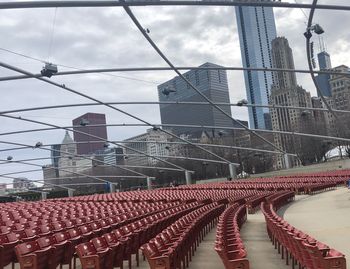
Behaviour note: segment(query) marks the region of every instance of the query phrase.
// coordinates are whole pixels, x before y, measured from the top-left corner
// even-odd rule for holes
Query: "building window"
[[[189,81],[190,77],[189,79],[189,74],[186,74],[185,76],[188,81]],[[190,88],[190,84],[186,82],[187,86],[187,90],[188,89]]]
[[[196,85],[199,85],[200,84],[199,79],[199,77],[198,70],[195,70],[195,75]]]

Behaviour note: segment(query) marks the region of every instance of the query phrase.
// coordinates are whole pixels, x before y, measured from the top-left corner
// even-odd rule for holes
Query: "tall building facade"
[[[152,166],[159,162],[155,159],[150,157],[142,156],[138,153],[132,150],[133,149],[140,151],[149,155],[156,156],[165,156],[169,155],[169,147],[167,143],[168,139],[170,139],[170,135],[164,133],[158,130],[148,129],[146,133],[124,140],[124,143],[128,148],[125,149],[125,155],[126,159],[125,160],[126,164],[131,165],[141,165]]]
[[[58,160],[58,172],[60,177],[70,174],[70,173],[75,171],[76,163],[75,157],[73,157],[77,154],[76,145],[71,137],[68,132],[66,130],[65,135],[60,148],[61,152],[60,153],[60,157]]]
[[[107,130],[106,126],[92,126],[95,125],[106,125],[106,118],[104,114],[94,113],[87,113],[73,120],[73,126],[74,126],[73,130],[78,132],[74,132],[74,141],[78,143],[77,146],[77,154],[81,155],[84,154],[91,154],[98,150],[104,149],[104,141],[107,140]],[[78,133],[83,132],[89,134],[89,135]]]
[[[331,75],[329,74],[318,74],[316,77],[317,86],[318,85],[323,96],[327,97],[331,97],[332,96],[331,87],[329,81],[331,79]],[[318,61],[320,70],[323,71],[329,70],[332,68],[330,55],[324,50],[318,54]]]
[[[273,74],[273,84],[271,88],[270,104],[272,105],[302,107],[310,107],[312,106],[310,93],[305,90],[297,84],[295,73],[291,72],[285,72],[275,71]],[[302,128],[300,119],[302,111],[295,109],[271,109],[272,129],[275,131],[298,131]],[[273,61],[273,68],[290,69],[295,69],[292,49],[290,47],[287,39],[283,37],[278,37],[272,41],[272,48],[271,52]],[[295,152],[298,141],[296,137],[278,134],[274,134],[274,141],[275,145],[287,152]],[[287,166],[286,161],[282,155],[277,157],[276,163],[276,167],[280,169]],[[289,164],[296,165],[298,164],[296,159],[289,158]]]
[[[261,68],[265,67],[272,68],[271,42],[277,36],[273,8],[271,7],[259,7],[237,6],[235,9],[239,35],[243,67],[257,67]],[[247,98],[249,103],[267,105],[269,101],[270,90],[272,83],[272,76],[271,72],[244,71],[244,75],[246,88]],[[271,118],[268,108],[252,107],[248,108],[249,116],[249,123],[251,128],[262,129],[271,129]],[[271,0],[259,0],[262,1],[273,1]],[[244,2],[248,2],[252,0],[247,0]],[[255,0],[251,2],[257,2]]]
[[[160,110],[161,120],[162,124],[195,125],[219,126],[226,127],[230,127],[234,126],[232,120],[216,109],[209,105],[174,104],[160,104]],[[211,100],[216,103],[230,103],[229,92],[227,78],[227,74],[225,70],[190,70],[183,75],[202,93]],[[191,102],[206,102],[201,96],[190,87],[190,86],[178,76],[158,86],[158,91],[159,101],[164,102],[168,101]],[[186,127],[163,127],[166,129],[170,129],[177,134],[197,134],[198,138],[204,129],[197,129]],[[220,106],[221,109],[231,116],[231,111],[230,106]],[[220,66],[210,63],[205,63],[199,67],[218,67]]]
[[[331,79],[329,81],[331,88],[332,96],[334,100],[334,105],[335,109],[342,110],[350,110],[350,79],[348,76],[342,75],[331,75]],[[332,70],[342,72],[349,72],[349,67],[345,65],[341,65],[341,66],[336,67]]]
[[[51,146],[51,162],[52,168],[54,168],[56,178],[57,177],[59,177],[59,170],[56,168],[58,168],[59,160],[61,154],[60,149],[61,151],[61,144],[56,144]]]

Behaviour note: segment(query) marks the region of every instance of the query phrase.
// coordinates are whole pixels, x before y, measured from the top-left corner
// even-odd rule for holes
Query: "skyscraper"
[[[290,48],[288,40],[284,37],[278,37],[273,40],[271,44],[272,46],[272,58],[273,66],[282,69],[290,69],[294,70],[295,69],[292,49]],[[295,72],[289,72],[277,71],[273,73],[273,86],[280,89],[288,89],[293,88],[297,86],[297,81]]]
[[[274,15],[272,7],[247,7],[237,6],[235,9],[239,35],[241,51],[243,67],[265,67],[272,68],[271,42],[276,36],[276,29]],[[271,72],[267,72],[245,71],[244,73],[247,97],[249,103],[268,105],[270,90],[272,83],[272,76]],[[268,108],[249,107],[249,123],[251,128],[264,129],[271,129],[271,120],[269,110]],[[247,3],[252,0],[246,0]]]
[[[74,131],[78,131],[86,133],[92,135],[92,136],[87,135],[78,132],[74,132],[74,141],[78,142],[77,147],[77,154],[89,154],[93,153],[97,150],[104,149],[104,141],[107,140],[107,131],[106,126],[92,126],[95,125],[106,125],[106,119],[104,114],[92,113],[87,113],[73,120]],[[93,137],[91,137],[96,136],[100,138]],[[86,142],[84,143],[78,143],[80,142]]]
[[[197,125],[232,127],[233,125],[232,120],[216,109],[209,105],[177,104],[161,104],[160,107],[161,120],[162,124]],[[207,97],[216,103],[230,103],[227,75],[226,70],[190,70],[183,75]],[[206,102],[203,97],[193,90],[187,83],[178,76],[158,86],[159,101],[200,102]],[[191,134],[199,137],[203,130],[185,127],[167,127],[177,134]],[[227,114],[231,115],[231,110],[229,106],[220,106]],[[211,63],[205,63],[199,67],[217,67],[219,66]]]
[[[329,74],[320,74],[316,76],[317,85],[318,85],[323,96],[330,97],[332,96],[331,87],[329,80],[331,79],[331,75]],[[318,55],[318,61],[320,70],[329,70],[332,68],[330,56],[325,50],[324,45],[322,49],[322,50]]]
[[[309,92],[297,85],[297,80],[294,72],[289,72],[275,71],[273,74],[273,84],[271,88],[270,103],[272,105],[290,106],[299,107],[311,107],[311,97]],[[301,111],[294,109],[271,109],[272,128],[276,131],[301,131]],[[272,48],[271,52],[272,56],[273,67],[281,69],[294,69],[294,63],[292,50],[290,47],[287,39],[283,37],[277,37],[272,42]],[[296,148],[295,147],[299,140],[293,137],[279,134],[274,134],[274,141],[276,146],[288,152],[295,152]],[[277,158],[277,168],[282,168],[287,166],[286,160],[280,154]],[[289,157],[289,164],[296,165],[298,164],[298,160]]]

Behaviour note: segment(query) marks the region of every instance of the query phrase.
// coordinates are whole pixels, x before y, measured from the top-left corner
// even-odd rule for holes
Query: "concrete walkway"
[[[276,269],[289,268],[281,258],[277,251],[272,244],[267,234],[266,229],[266,225],[265,220],[263,215],[260,211],[252,215],[248,215],[248,220],[243,226],[241,230],[241,235],[247,251],[250,265],[250,269],[263,269],[261,268]]]
[[[341,252],[346,255],[347,261],[347,268],[350,269],[350,190],[343,188],[336,189],[338,190],[326,192],[311,196],[304,196],[285,208],[284,219],[297,228],[310,235],[320,241]]]

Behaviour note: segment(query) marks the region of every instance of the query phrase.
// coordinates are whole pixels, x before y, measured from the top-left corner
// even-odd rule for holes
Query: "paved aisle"
[[[250,269],[262,269],[266,268],[271,269],[278,269],[289,268],[289,266],[285,265],[285,261],[281,259],[279,254],[270,241],[266,231],[266,227],[265,220],[263,215],[260,211],[252,215],[248,215],[248,220],[243,226],[241,230],[241,235],[247,251],[250,264]]]
[[[224,269],[223,263],[214,249],[214,243],[216,235],[216,225],[206,236],[204,239],[200,244],[195,253],[194,257],[192,257],[192,261],[189,265],[189,269]]]
[[[318,240],[341,252],[346,255],[347,261],[347,268],[350,269],[350,190],[343,188],[332,191],[326,192],[311,196],[304,197],[303,199],[297,200],[285,209],[284,219],[286,219],[290,224],[314,237]]]

